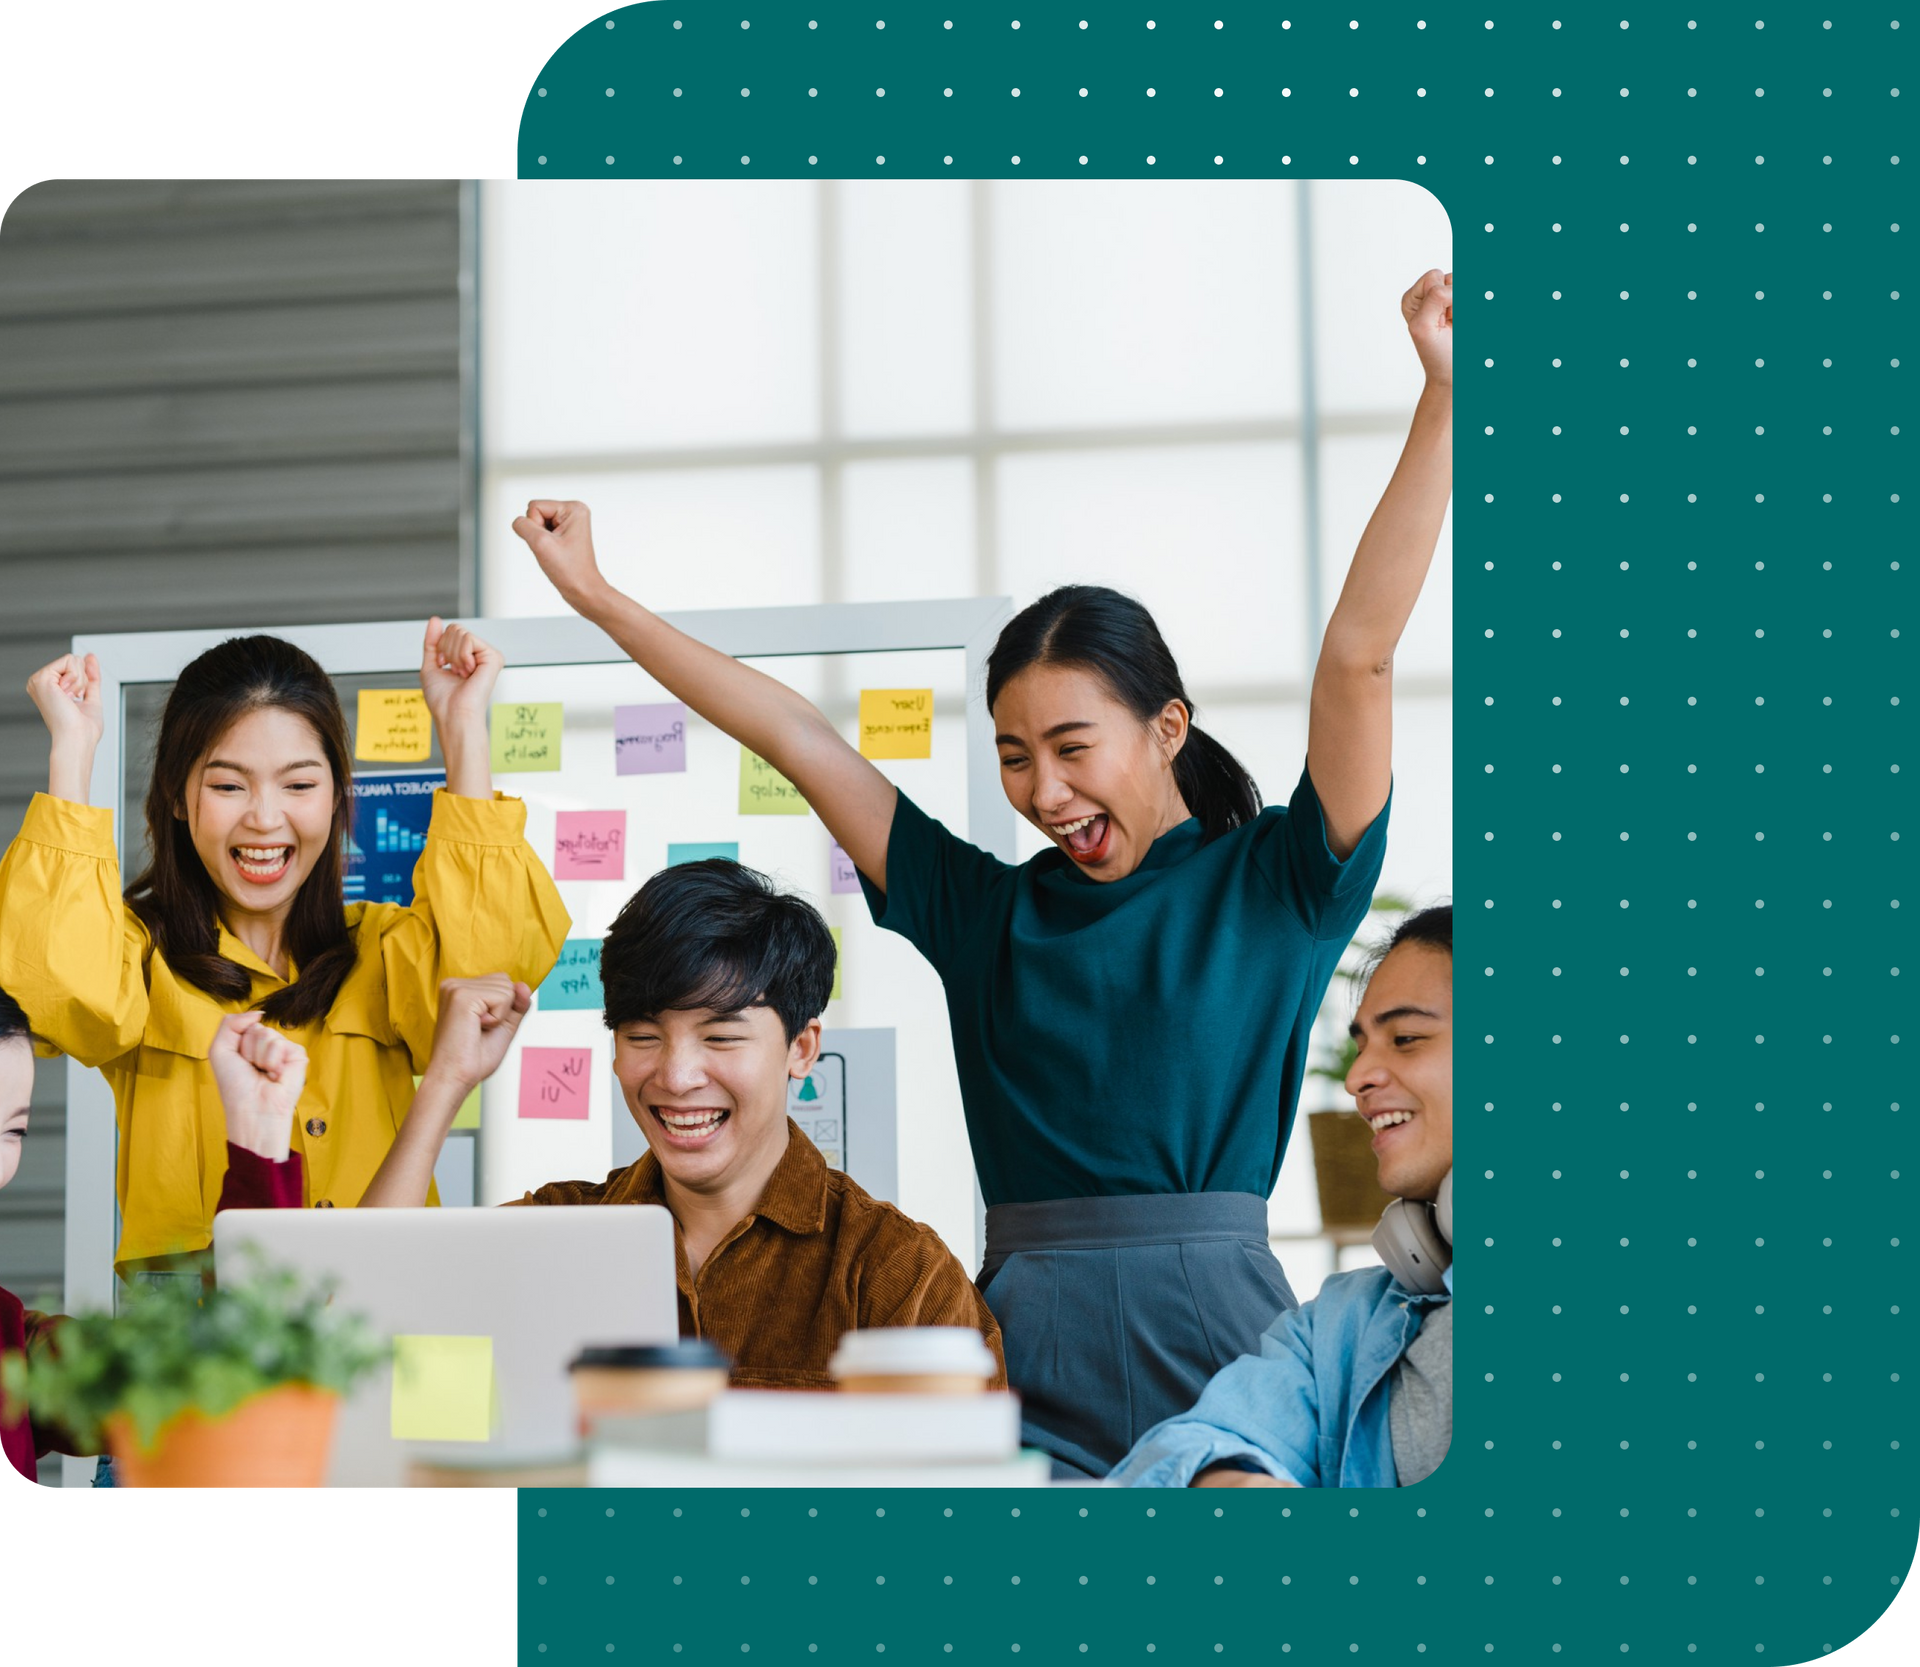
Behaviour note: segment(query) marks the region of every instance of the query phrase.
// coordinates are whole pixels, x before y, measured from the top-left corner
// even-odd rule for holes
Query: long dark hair
[[[252,988],[250,972],[218,952],[217,920],[220,895],[197,853],[183,812],[191,773],[233,723],[256,710],[278,707],[302,719],[313,729],[332,773],[335,797],[329,841],[293,899],[284,940],[300,976],[264,1001],[263,1012],[274,1024],[299,1028],[327,1014],[357,954],[346,928],[342,898],[343,850],[352,800],[350,751],[345,721],[334,686],[319,664],[298,647],[269,635],[232,638],[203,653],[185,668],[169,695],[159,727],[145,807],[151,861],[127,889],[127,898],[175,973],[220,1000],[246,999]]]
[[[1069,585],[1054,590],[1022,610],[1003,628],[987,661],[986,703],[990,711],[1012,677],[1036,664],[1081,668],[1100,676],[1116,699],[1147,723],[1175,699],[1185,706],[1190,720],[1187,738],[1174,763],[1175,782],[1187,806],[1199,820],[1208,840],[1255,819],[1261,811],[1261,794],[1249,773],[1223,745],[1191,723],[1194,711],[1175,662],[1150,613],[1137,600],[1103,586]]]

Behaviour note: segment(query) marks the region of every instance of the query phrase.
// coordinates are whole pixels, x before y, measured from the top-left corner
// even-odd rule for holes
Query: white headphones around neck
[[[1437,1295],[1447,1291],[1443,1273],[1450,1265],[1452,1253],[1452,1175],[1450,1169],[1442,1180],[1436,1202],[1397,1198],[1388,1206],[1372,1236],[1373,1248],[1401,1287],[1416,1294]]]

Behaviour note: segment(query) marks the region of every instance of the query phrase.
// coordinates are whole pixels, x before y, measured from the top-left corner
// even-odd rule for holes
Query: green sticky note
[[[739,792],[739,813],[745,815],[806,815],[809,808],[797,787],[767,762],[743,746],[741,753]]]
[[[844,960],[842,932],[840,928],[830,926],[829,930],[835,946],[836,955],[833,984],[830,993],[830,999],[839,999],[842,994],[842,975]]]
[[[563,704],[558,702],[527,704],[495,704],[491,716],[491,769],[498,773],[560,771]]]
[[[740,859],[738,842],[671,842],[668,846],[668,867],[715,858],[723,858],[736,862]]]
[[[413,1335],[394,1336],[390,1434],[397,1440],[488,1441],[491,1437],[498,1410],[491,1336]]]
[[[477,1084],[462,1103],[450,1127],[454,1130],[471,1130],[480,1128],[481,1102],[481,1088]],[[416,1075],[413,1080],[416,1093],[420,1086],[422,1079]]]

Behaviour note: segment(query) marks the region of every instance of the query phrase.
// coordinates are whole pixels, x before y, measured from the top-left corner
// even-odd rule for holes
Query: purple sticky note
[[[523,1119],[586,1120],[589,1115],[588,1093],[591,1076],[591,1048],[545,1048],[527,1047],[522,1050],[518,1116]]]
[[[557,880],[620,880],[624,878],[626,812],[622,811],[557,812],[554,875]]]
[[[831,894],[858,894],[861,889],[856,868],[851,858],[835,841],[830,848]]]
[[[617,775],[684,772],[686,768],[686,707],[678,702],[659,704],[619,705],[613,709]]]

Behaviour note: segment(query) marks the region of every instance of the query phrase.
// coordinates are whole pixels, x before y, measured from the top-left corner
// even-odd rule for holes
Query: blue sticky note
[[[600,1010],[604,1003],[600,966],[602,939],[569,939],[565,943],[555,967],[539,988],[539,1007],[544,1010],[553,1009]]]
[[[700,843],[669,843],[667,867],[714,858],[722,858],[739,861],[739,847],[737,842],[718,842]]]

